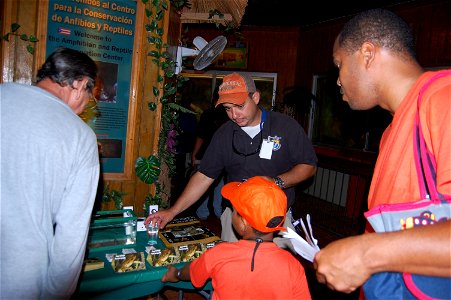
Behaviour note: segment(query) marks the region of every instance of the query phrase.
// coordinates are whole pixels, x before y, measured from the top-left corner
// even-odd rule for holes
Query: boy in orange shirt
[[[281,227],[284,221],[287,208],[287,199],[285,194],[276,184],[261,177],[256,176],[244,182],[233,182],[226,184],[222,190],[222,195],[232,203],[233,207],[232,223],[235,230],[243,238],[236,242],[227,242],[221,243],[208,250],[197,259],[179,270],[172,266],[168,266],[168,272],[163,276],[162,281],[176,282],[180,280],[191,281],[195,287],[202,287],[210,277],[214,290],[213,299],[311,299],[304,270],[299,261],[289,252],[280,248],[272,242],[274,232],[286,229]]]

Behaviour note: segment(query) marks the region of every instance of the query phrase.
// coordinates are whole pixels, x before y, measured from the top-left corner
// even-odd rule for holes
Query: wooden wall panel
[[[319,25],[313,28],[301,30],[298,57],[297,73],[296,80],[296,85],[311,91],[313,75],[318,74],[325,74],[331,71],[334,67],[332,60],[332,50],[333,42],[342,25],[333,23]]]
[[[297,54],[299,42],[299,27],[249,27],[243,26],[241,31],[242,41],[246,43],[248,48],[248,61],[246,69],[223,69],[227,71],[269,72],[278,74],[276,97],[276,102],[283,97],[283,93],[284,89],[295,85],[296,74]],[[187,33],[185,39],[191,41],[198,35],[203,37],[208,41],[219,35],[224,34],[223,32],[208,24],[204,26],[197,24],[183,24],[184,29]],[[235,34],[227,37],[229,44],[234,44],[238,38]]]
[[[248,67],[246,71],[265,72],[273,72],[278,74],[276,97],[277,102],[281,101],[285,89],[294,86],[296,77],[297,51],[299,43],[299,27],[279,28],[265,28],[250,27],[243,30],[243,35],[249,46]]]
[[[404,17],[414,29],[416,41],[417,58],[422,65],[426,67],[434,67],[451,66],[451,1],[444,1],[436,3],[433,2],[424,6],[409,8],[399,12]]]
[[[391,7],[390,9],[406,20],[413,29],[416,43],[417,58],[421,65],[425,67],[434,67],[451,66],[451,0],[433,0],[431,1],[421,1],[414,4],[405,4]],[[318,74],[326,74],[330,72],[334,72],[334,68],[332,61],[332,49],[335,38],[345,23],[351,17],[347,17],[307,28],[301,29],[298,57],[298,63],[296,81],[298,85],[311,88],[312,84],[313,75]]]
[[[9,42],[2,40],[2,45],[1,49],[2,53],[2,73],[1,82],[5,82],[14,81],[22,83],[31,84],[33,80],[33,68],[35,56],[26,51],[28,43],[15,36],[10,36]],[[16,23],[20,24],[19,33],[24,33],[28,35],[32,34],[36,35],[37,27],[37,10],[38,4],[37,0],[31,0],[27,1],[21,0],[4,0],[2,3],[2,36],[11,30],[11,24]]]

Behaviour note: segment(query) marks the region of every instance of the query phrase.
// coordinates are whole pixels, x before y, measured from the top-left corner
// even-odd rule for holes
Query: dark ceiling
[[[299,0],[249,0],[242,20],[241,25],[270,26],[306,26],[332,20],[342,17],[353,15],[364,10],[374,8],[390,8],[394,6],[411,2],[417,2],[421,0],[343,0],[339,1],[335,0],[315,0],[311,1]]]

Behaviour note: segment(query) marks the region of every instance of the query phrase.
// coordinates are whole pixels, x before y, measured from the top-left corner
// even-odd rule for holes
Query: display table
[[[121,253],[120,249],[113,250],[101,251],[100,250],[90,251],[88,256],[91,258],[97,257],[101,259],[105,262],[105,266],[101,269],[83,272],[80,277],[79,287],[74,295],[75,299],[128,299],[146,296],[157,293],[165,287],[172,287],[177,289],[186,290],[208,291],[211,292],[212,288],[210,280],[202,289],[197,289],[189,282],[181,281],[176,283],[164,282],[160,280],[167,270],[167,266],[159,267],[153,267],[146,260],[146,270],[123,273],[116,273],[112,268],[111,264],[106,258],[105,254],[110,253]],[[137,241],[134,249],[138,252],[144,252],[146,257],[145,248],[147,243],[148,237],[146,232],[137,232]],[[158,243],[155,247],[161,249],[167,248],[162,241],[158,239]],[[176,268],[181,268],[185,263],[174,264]]]

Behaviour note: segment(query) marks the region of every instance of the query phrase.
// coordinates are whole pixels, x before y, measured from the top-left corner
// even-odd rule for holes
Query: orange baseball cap
[[[219,88],[219,98],[215,106],[218,106],[219,104],[228,103],[236,105],[243,105],[248,97],[249,93],[253,93],[257,91],[253,79],[249,75],[242,73],[233,73],[228,75],[224,76],[223,81]]]
[[[231,182],[227,184],[222,188],[221,192],[224,197],[229,200],[240,215],[255,229],[262,232],[271,232],[281,230],[287,230],[282,225],[285,219],[287,208],[287,199],[286,195],[274,182],[267,180],[262,177],[257,176],[251,178],[244,182]],[[271,222],[274,217],[282,217],[278,223]]]

